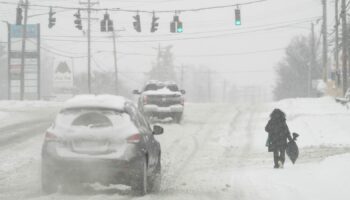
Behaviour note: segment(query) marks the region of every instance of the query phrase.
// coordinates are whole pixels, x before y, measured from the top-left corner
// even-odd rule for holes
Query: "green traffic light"
[[[238,26],[242,25],[241,24],[241,21],[237,20],[236,22],[235,20],[235,25]]]
[[[181,27],[182,28],[177,28],[177,32],[180,33],[184,32],[183,31],[183,28]]]

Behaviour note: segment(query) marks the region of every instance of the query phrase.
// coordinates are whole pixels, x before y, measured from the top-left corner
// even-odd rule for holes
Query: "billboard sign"
[[[73,87],[73,76],[72,69],[68,66],[67,62],[60,62],[57,66],[54,71],[54,86],[56,90],[67,89],[72,89]]]
[[[9,45],[8,52],[9,57],[8,61],[9,71],[9,83],[8,81],[9,89],[9,99],[19,100],[21,97],[21,82],[23,81],[24,86],[23,89],[23,98],[29,100],[40,99],[40,24],[28,24],[26,30],[26,47],[24,55],[25,63],[22,75],[22,36],[24,25],[9,25],[9,34],[8,41]]]

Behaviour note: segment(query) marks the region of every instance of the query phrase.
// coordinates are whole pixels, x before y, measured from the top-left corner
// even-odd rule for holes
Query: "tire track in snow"
[[[198,148],[198,142],[193,134],[196,135],[202,131],[203,131],[207,123],[208,124],[214,117],[213,113],[214,111],[216,115],[217,114],[217,110],[215,109],[211,109],[206,115],[206,116],[210,115],[210,117],[206,119],[204,123],[201,123],[199,127],[194,133],[190,135],[186,135],[185,137],[181,138],[178,139],[173,142],[167,151],[172,152],[178,152],[178,155],[175,155],[175,157],[181,157],[182,159],[181,164],[178,166],[173,165],[170,163],[168,167],[168,169],[173,169],[171,171],[167,170],[168,173],[166,177],[164,173],[163,175],[165,179],[163,184],[167,186],[167,190],[168,190],[173,187],[174,184],[179,174],[182,171],[183,167],[187,165],[189,161],[195,154]],[[184,157],[183,151],[181,151],[185,149],[175,149],[180,147],[179,146],[178,144],[184,141],[189,141],[188,139],[194,143],[193,146],[195,148],[193,148],[188,156]],[[179,161],[181,160],[176,160]]]
[[[216,129],[216,126],[213,126],[212,123],[217,121],[221,122],[225,115],[228,115],[227,110],[227,109],[222,110],[215,108],[215,113],[211,112],[208,114],[212,115],[207,119],[206,123],[202,124],[194,133],[188,136],[188,137],[191,141],[192,147],[193,147],[187,156],[183,160],[176,168],[167,179],[169,179],[170,184],[167,184],[167,188],[163,191],[168,191],[173,188],[177,180],[183,176],[185,170],[191,163],[195,158],[198,152],[201,148],[201,147],[205,147],[208,140],[213,133],[215,133],[216,132],[212,129]],[[235,115],[233,121],[237,119],[237,115],[239,115],[239,111],[235,110]],[[229,112],[230,115],[233,112]],[[180,150],[179,153],[181,152]]]
[[[12,144],[17,143],[19,143],[38,135],[43,134],[44,134],[45,129],[49,127],[52,120],[44,119],[45,120],[41,119],[42,120],[35,120],[8,126],[1,129],[0,130],[1,135],[0,136],[0,149]]]

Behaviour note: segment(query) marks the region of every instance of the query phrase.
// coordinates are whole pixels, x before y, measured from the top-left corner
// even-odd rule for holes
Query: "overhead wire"
[[[125,12],[131,12],[148,13],[153,14],[154,12],[159,13],[172,13],[177,12],[175,13],[192,12],[197,12],[207,10],[219,9],[226,8],[241,6],[255,4],[264,2],[269,0],[254,0],[256,1],[252,1],[241,3],[225,5],[213,6],[197,8],[187,9],[166,10],[145,10],[133,9],[113,8],[90,8],[91,10],[96,11],[104,11]],[[86,10],[89,8],[81,7],[76,7],[56,6],[52,6],[36,4],[32,4],[28,5],[31,7],[48,8],[62,9],[71,10]],[[19,4],[14,2],[0,1],[0,4],[14,5],[18,5]]]

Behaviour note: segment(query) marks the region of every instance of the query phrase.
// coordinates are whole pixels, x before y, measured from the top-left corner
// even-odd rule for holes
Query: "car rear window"
[[[132,123],[129,115],[125,112],[111,110],[91,109],[69,109],[60,112],[56,118],[55,125],[61,126],[80,127],[99,128],[103,128],[117,126],[121,126]]]
[[[89,112],[82,114],[72,121],[72,126],[85,126],[104,127],[113,126],[113,124],[111,120],[105,115],[101,113],[97,112]]]
[[[158,89],[158,85],[156,84],[148,84],[147,86],[146,84],[144,91],[157,90]]]
[[[167,85],[167,88],[171,91],[175,92],[179,90],[178,89],[177,85]]]

